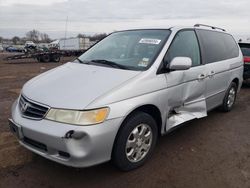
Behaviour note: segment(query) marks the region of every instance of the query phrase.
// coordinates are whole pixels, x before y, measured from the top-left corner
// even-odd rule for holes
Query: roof
[[[206,25],[202,24],[196,24],[193,26],[176,26],[169,29],[174,30],[189,29],[201,29],[205,30],[216,31],[224,33],[226,33],[226,30],[225,29],[213,26]]]

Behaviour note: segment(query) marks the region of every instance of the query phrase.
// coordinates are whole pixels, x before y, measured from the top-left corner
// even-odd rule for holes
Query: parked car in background
[[[10,46],[5,49],[7,52],[24,52],[25,51],[23,47],[21,46],[15,45],[17,46]]]
[[[24,46],[21,46],[17,47],[17,52],[25,52],[25,50]]]
[[[3,46],[2,45],[1,43],[0,46],[0,52],[3,52],[4,50]]]
[[[209,111],[217,107],[226,112],[230,111],[233,107],[237,94],[241,87],[243,78],[243,58],[239,48],[233,37],[222,29],[198,24],[193,27],[174,27],[163,29],[143,29],[114,32],[95,45],[75,60],[40,75],[27,82],[22,89],[21,94],[12,106],[12,116],[9,122],[10,128],[17,137],[21,145],[34,152],[46,158],[69,166],[80,167],[85,167],[102,163],[111,159],[116,166],[122,170],[128,171],[143,165],[152,154],[160,135],[164,135],[183,123],[195,119],[206,117]]]
[[[25,43],[25,47],[28,48],[32,47],[36,47],[36,44],[32,41],[26,41]]]
[[[250,43],[239,43],[239,45],[241,49],[242,53],[244,57],[244,72],[243,76],[244,80],[249,79],[250,79]]]
[[[16,47],[10,46],[6,48],[6,51],[9,52],[17,52],[18,50]]]
[[[59,49],[59,41],[61,40],[56,40],[54,41],[50,43],[49,42],[48,48],[51,49]]]

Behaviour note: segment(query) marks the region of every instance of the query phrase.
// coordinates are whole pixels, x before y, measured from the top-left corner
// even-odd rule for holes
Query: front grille
[[[21,113],[24,117],[35,119],[42,119],[47,112],[49,108],[33,102],[29,100],[23,96],[21,95],[20,99],[19,100],[19,106]]]
[[[27,144],[32,146],[43,151],[47,152],[47,146],[45,144],[41,143],[29,138],[25,137],[24,137],[23,141]]]

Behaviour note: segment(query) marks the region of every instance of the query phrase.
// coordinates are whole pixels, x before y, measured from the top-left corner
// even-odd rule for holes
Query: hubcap
[[[135,127],[128,137],[126,144],[126,148],[125,151],[127,159],[131,162],[137,162],[141,160],[146,156],[149,151],[151,147],[152,141],[152,130],[150,126],[146,124],[139,124],[139,125]]]
[[[227,103],[227,104],[229,108],[233,105],[235,101],[235,97],[236,93],[235,88],[232,87],[229,92]]]

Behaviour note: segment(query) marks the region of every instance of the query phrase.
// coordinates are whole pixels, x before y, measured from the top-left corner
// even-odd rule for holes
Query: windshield
[[[116,32],[110,35],[98,43],[78,58],[78,62],[103,66],[109,66],[114,68],[118,68],[134,70],[145,70],[149,68],[156,58],[170,34],[170,30],[133,30],[129,31]]]

